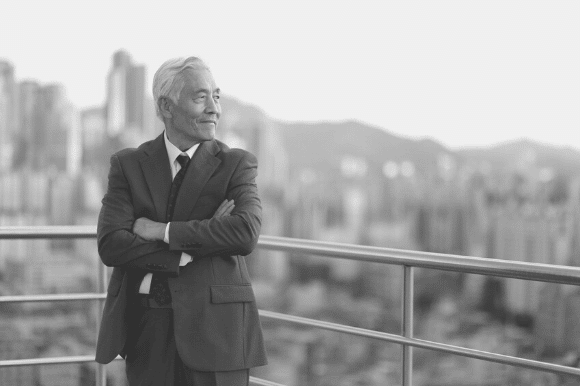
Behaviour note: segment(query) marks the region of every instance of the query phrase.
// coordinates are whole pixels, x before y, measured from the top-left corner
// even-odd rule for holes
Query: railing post
[[[403,266],[404,274],[404,281],[402,307],[402,335],[409,338],[413,337],[413,317],[414,281],[414,267],[405,265]],[[407,345],[403,345],[402,366],[403,364],[402,375],[402,386],[412,386],[413,360],[413,347]]]
[[[102,293],[106,292],[107,284],[107,267],[98,260],[97,279],[97,292]],[[106,369],[105,365],[97,363],[96,372],[96,386],[106,386]],[[96,324],[97,338],[99,332],[103,309],[105,300],[97,300]]]

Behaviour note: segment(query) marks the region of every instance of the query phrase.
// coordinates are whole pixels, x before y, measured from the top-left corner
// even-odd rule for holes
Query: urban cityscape
[[[488,258],[574,266],[580,266],[580,151],[558,149],[524,140],[492,149],[451,150],[433,141],[405,139],[356,121],[317,123],[289,123],[274,120],[259,108],[225,95],[216,137],[231,147],[244,148],[257,156],[259,162],[258,181],[263,211],[262,234]],[[147,69],[126,50],[112,53],[106,84],[105,104],[81,110],[68,101],[64,85],[17,78],[18,69],[7,59],[0,59],[0,226],[45,225],[95,225],[106,188],[110,155],[123,148],[134,147],[161,134],[164,125],[156,116],[147,78]],[[418,338],[577,367],[580,363],[580,287],[422,269],[416,269],[414,332]],[[392,333],[401,332],[402,267],[261,250],[255,250],[248,259],[259,308]],[[270,365],[252,370],[255,376],[288,385],[339,386],[401,384],[401,346],[271,321],[263,321]],[[94,239],[70,240],[0,240],[0,295],[96,292],[96,272],[100,262]],[[87,302],[0,304],[0,360],[93,354],[96,340],[96,304]],[[413,381],[417,386],[470,385],[574,385],[579,381],[547,373],[416,348]],[[23,366],[0,369],[0,385],[39,386],[82,386],[95,384],[94,364]],[[126,386],[123,361],[108,364],[108,386]]]

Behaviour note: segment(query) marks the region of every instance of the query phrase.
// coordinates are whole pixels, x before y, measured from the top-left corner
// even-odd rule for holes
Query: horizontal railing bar
[[[58,238],[96,238],[96,226],[73,225],[71,226],[0,226],[0,239],[35,239]]]
[[[250,384],[256,385],[269,386],[285,386],[285,385],[262,379],[251,376],[250,377]]]
[[[455,255],[355,245],[273,236],[260,236],[258,243],[258,248],[292,252],[299,252],[336,258],[396,265],[405,265],[426,268],[520,279],[569,284],[580,285],[580,268],[577,267],[483,258],[470,256]],[[96,237],[96,226],[2,226],[0,230],[0,239],[39,238],[87,238]]]
[[[313,327],[364,337],[405,345],[448,353],[488,361],[504,364],[552,372],[560,374],[571,375],[580,377],[580,369],[522,358],[515,357],[445,344],[414,338],[408,338],[398,335],[354,327],[328,322],[285,314],[270,311],[258,310],[261,317],[268,318]]]
[[[106,293],[79,293],[75,294],[59,294],[37,295],[26,295],[4,296],[0,296],[0,303],[12,303],[35,302],[69,301],[90,300],[97,300],[106,299]]]
[[[95,362],[95,355],[85,355],[83,356],[55,357],[45,358],[26,359],[10,360],[0,360],[0,368],[5,367],[30,366],[37,365],[48,365],[67,364],[88,363]],[[284,386],[284,385],[259,378],[254,377],[250,377],[250,383],[252,384],[266,386]],[[123,360],[123,357],[117,356],[114,360]]]
[[[86,363],[95,362],[95,355],[86,355],[82,356],[55,357],[43,358],[26,359],[8,360],[0,360],[0,368],[5,367],[27,366],[36,365],[44,365],[65,364],[82,363]],[[124,358],[117,356],[114,360],[121,360]]]
[[[425,268],[512,278],[566,284],[580,285],[580,271],[578,267],[484,258],[478,257],[425,252],[327,242],[272,236],[261,236],[257,246],[266,249],[326,256],[366,262],[372,262],[395,265],[404,265]]]

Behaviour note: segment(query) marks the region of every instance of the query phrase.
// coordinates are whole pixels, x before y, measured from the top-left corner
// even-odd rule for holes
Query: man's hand
[[[213,218],[217,218],[230,215],[235,206],[233,200],[228,201],[226,198],[220,205],[212,217]]]
[[[151,241],[162,241],[164,240],[166,224],[153,221],[144,217],[141,217],[134,222],[133,229],[133,233],[141,237],[146,240]]]

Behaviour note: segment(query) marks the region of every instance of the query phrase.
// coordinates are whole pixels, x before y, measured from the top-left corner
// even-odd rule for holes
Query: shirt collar
[[[190,160],[192,158],[199,145],[199,143],[196,144],[184,152],[183,152],[173,144],[169,140],[165,130],[164,135],[165,144],[170,164],[172,165],[180,154],[185,153],[189,156]]]

